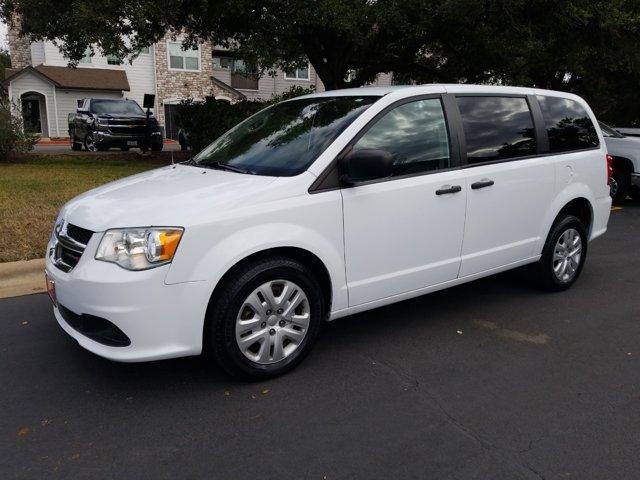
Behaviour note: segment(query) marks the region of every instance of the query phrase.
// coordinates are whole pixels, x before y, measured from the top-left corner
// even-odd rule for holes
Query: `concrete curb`
[[[44,277],[45,259],[35,259],[35,260],[0,263],[0,299],[18,296],[44,292],[46,291]]]

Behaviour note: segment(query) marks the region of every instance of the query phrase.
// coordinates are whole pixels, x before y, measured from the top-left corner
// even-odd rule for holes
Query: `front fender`
[[[290,209],[280,212],[272,212],[265,217],[272,219],[269,223],[256,223],[256,217],[228,223],[224,222],[187,228],[165,282],[169,284],[196,281],[208,281],[211,285],[211,293],[226,272],[243,259],[258,252],[281,247],[292,247],[305,250],[313,254],[323,262],[330,276],[333,294],[332,305],[333,310],[347,307],[348,303],[344,264],[344,255],[342,225],[342,212],[339,192],[329,192],[315,196],[303,207]],[[326,202],[320,199],[324,194]]]

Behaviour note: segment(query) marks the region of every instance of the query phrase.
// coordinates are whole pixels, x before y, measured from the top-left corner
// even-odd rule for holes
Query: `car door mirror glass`
[[[344,184],[352,186],[363,182],[390,177],[393,172],[394,159],[392,154],[386,150],[365,148],[353,151],[347,154],[341,161],[341,178]]]

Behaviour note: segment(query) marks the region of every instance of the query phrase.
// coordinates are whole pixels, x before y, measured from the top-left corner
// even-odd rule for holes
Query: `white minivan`
[[[330,91],[284,101],[259,112],[220,137],[191,160],[119,180],[81,195],[63,206],[47,249],[46,276],[56,318],[62,328],[85,348],[101,356],[118,361],[146,361],[212,352],[220,365],[233,374],[251,378],[267,378],[290,370],[308,354],[323,322],[435,291],[527,264],[536,280],[548,290],[561,291],[575,283],[585,263],[588,242],[605,233],[610,212],[608,156],[601,132],[589,106],[576,95],[536,89],[464,85],[429,85]]]

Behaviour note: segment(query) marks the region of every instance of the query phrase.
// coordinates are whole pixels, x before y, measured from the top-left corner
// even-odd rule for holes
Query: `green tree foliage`
[[[4,99],[0,101],[0,161],[7,161],[10,157],[11,153],[18,152],[26,152],[32,150],[37,140],[38,136],[25,131],[22,118],[11,113],[11,106],[8,100]]]
[[[493,83],[533,86],[571,91],[585,96],[603,118],[618,124],[640,121],[640,50],[637,45],[640,34],[640,2],[633,0],[219,0],[101,0],[99,9],[89,0],[3,0],[2,13],[7,19],[14,10],[22,15],[24,32],[36,39],[58,39],[65,53],[77,62],[89,44],[111,54],[134,56],[139,49],[160,39],[168,29],[188,33],[187,43],[206,40],[230,47],[248,60],[257,62],[263,71],[275,68],[293,68],[308,59],[328,89],[363,85],[382,72],[394,72],[398,81]]]

